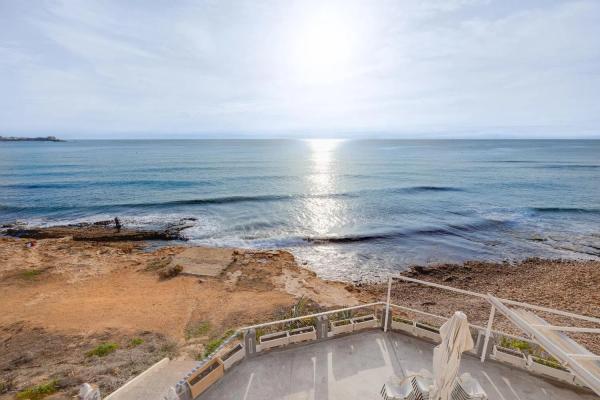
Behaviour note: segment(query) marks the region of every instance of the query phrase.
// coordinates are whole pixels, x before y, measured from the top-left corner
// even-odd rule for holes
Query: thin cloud
[[[416,137],[450,136],[483,137],[507,136],[588,137],[600,134],[600,5],[594,1],[528,1],[511,4],[501,1],[427,1],[338,2],[194,2],[169,5],[147,1],[142,8],[126,2],[41,2],[35,7],[12,2],[1,5],[0,29],[0,131],[9,134],[49,132],[68,137],[287,136],[383,136]]]

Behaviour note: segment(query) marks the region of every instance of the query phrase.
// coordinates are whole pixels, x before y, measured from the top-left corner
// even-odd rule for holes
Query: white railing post
[[[492,328],[494,318],[495,314],[495,306],[492,305],[491,308],[489,317],[486,329],[486,333],[481,356],[481,362],[483,363],[485,360],[486,355]]]
[[[390,310],[391,295],[392,279],[391,275],[388,279],[388,288],[387,293],[386,308],[385,315],[384,332],[387,332],[388,327]]]

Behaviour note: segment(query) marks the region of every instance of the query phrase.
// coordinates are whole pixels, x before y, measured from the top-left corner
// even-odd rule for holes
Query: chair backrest
[[[487,400],[487,395],[476,379],[472,378],[471,374],[465,373],[458,378],[456,380],[451,396],[452,400]]]
[[[380,392],[380,393],[384,400],[428,400],[429,398],[428,391],[424,394],[422,389],[424,383],[420,381],[418,377],[410,376],[403,380],[398,384],[391,382],[384,384]]]
[[[417,400],[429,400],[429,389],[431,382],[430,380],[422,377],[418,375],[412,376],[411,383]]]

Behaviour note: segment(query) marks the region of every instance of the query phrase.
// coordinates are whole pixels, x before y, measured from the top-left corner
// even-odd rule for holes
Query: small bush
[[[540,364],[553,368],[558,369],[564,369],[562,366],[556,359],[552,358],[546,358],[534,357],[535,361]]]
[[[28,270],[22,271],[20,274],[20,276],[24,279],[33,279],[41,274],[42,274],[43,270],[29,269]]]
[[[178,264],[173,266],[169,266],[159,271],[159,277],[163,279],[168,279],[177,276],[183,269],[184,268],[180,265]]]
[[[43,398],[56,392],[58,388],[56,380],[54,380],[43,384],[37,385],[26,389],[21,391],[17,393],[16,398],[22,400],[38,400]]]
[[[206,322],[201,322],[196,325],[188,327],[186,331],[186,339],[188,339],[196,337],[205,335],[209,332],[211,327],[210,323],[205,321]]]
[[[506,337],[502,337],[500,345],[501,347],[510,348],[522,351],[523,352],[532,350],[531,349],[531,344],[528,342],[517,339],[508,338]]]
[[[209,341],[205,348],[204,354],[204,358],[208,356],[212,353],[228,338],[235,333],[234,332],[233,330],[228,330],[220,337],[216,339]]]
[[[150,260],[146,266],[145,270],[150,271],[154,271],[159,270],[166,267],[170,263],[171,259],[170,257],[162,257],[162,258]]]
[[[178,352],[178,347],[176,343],[171,341],[169,341],[161,346],[160,351],[161,353],[165,354],[171,358],[177,356]]]
[[[99,345],[95,348],[86,353],[86,356],[90,357],[93,356],[103,357],[117,350],[118,349],[118,345],[114,343],[104,343]]]
[[[222,338],[218,338],[210,341],[208,343],[205,348],[205,350],[203,356],[206,357],[210,355],[212,353],[223,343],[223,339]]]
[[[329,317],[330,321],[334,321],[348,319],[352,318],[352,310],[347,310],[332,314]]]
[[[144,343],[144,340],[140,338],[132,338],[130,342],[130,347],[136,347]]]
[[[256,334],[256,338],[257,340],[262,336],[268,333],[266,329],[264,328],[258,328],[255,330]]]

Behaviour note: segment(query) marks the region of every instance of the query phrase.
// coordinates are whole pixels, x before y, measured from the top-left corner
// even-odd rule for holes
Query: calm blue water
[[[21,220],[37,226],[121,217],[127,226],[159,226],[183,217],[197,217],[194,226],[184,232],[192,243],[223,246],[266,247],[287,247],[324,277],[346,279],[375,278],[392,270],[400,270],[411,264],[479,259],[488,260],[518,259],[529,256],[590,258],[600,256],[600,141],[305,141],[297,140],[231,141],[75,141],[64,143],[0,143],[0,223]]]

